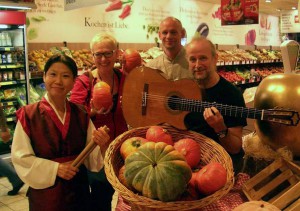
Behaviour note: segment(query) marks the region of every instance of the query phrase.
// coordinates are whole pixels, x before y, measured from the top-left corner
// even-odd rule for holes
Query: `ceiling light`
[[[271,0],[265,0],[266,3],[271,3],[273,1]]]
[[[297,8],[296,7],[292,7],[292,10],[296,10]]]

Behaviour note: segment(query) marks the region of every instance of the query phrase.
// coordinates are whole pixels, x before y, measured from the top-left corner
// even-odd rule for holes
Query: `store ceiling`
[[[259,0],[260,13],[263,13],[272,15],[276,16],[280,16],[280,11],[277,11],[277,9],[284,10],[291,10],[292,7],[294,7],[298,8],[298,0],[272,0],[272,2],[270,3],[266,3],[265,0]],[[217,4],[221,4],[221,0],[202,0],[203,2],[207,2]]]

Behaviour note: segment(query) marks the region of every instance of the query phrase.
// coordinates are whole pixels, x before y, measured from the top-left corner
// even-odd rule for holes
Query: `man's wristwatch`
[[[228,132],[228,128],[226,128],[226,129],[221,131],[217,133],[218,138],[223,138],[227,136]]]

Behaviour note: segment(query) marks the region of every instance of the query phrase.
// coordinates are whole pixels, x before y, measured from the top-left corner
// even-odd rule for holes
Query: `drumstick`
[[[88,156],[95,148],[98,145],[93,141],[91,140],[89,143],[83,150],[76,158],[73,162],[72,165],[73,166],[77,168],[79,167]],[[109,128],[106,126],[101,127],[107,132],[109,131]]]

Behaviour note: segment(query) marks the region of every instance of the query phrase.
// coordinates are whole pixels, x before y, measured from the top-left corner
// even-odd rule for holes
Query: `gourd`
[[[138,51],[134,49],[126,49],[123,54],[123,67],[124,71],[128,73],[133,69],[136,67],[137,67],[141,66],[142,62],[141,56],[140,55]]]
[[[191,169],[185,160],[184,156],[176,150],[172,146],[162,142],[154,143],[156,142],[147,142],[140,147],[139,147],[137,151],[128,156],[125,161],[125,177],[127,184],[139,192],[144,196],[154,199],[157,199],[165,202],[176,200],[185,190],[190,179],[191,179],[192,173]]]
[[[100,81],[96,83],[93,90],[93,104],[96,109],[99,110],[103,107],[103,108],[108,109],[112,104],[112,96],[110,87],[106,82]]]

